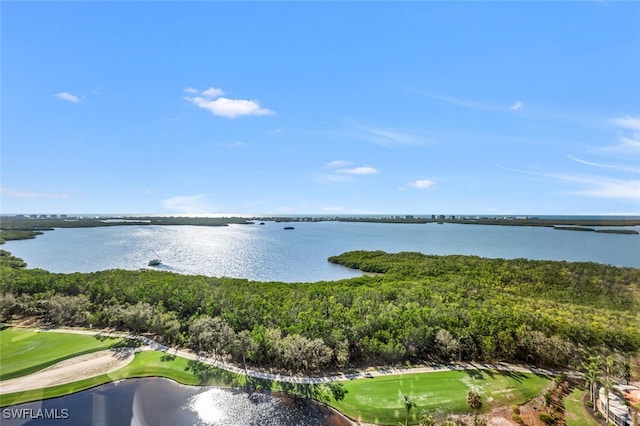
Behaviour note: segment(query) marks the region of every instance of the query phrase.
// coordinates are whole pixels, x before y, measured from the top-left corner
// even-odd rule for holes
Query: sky
[[[1,214],[337,214],[607,214],[640,215],[640,2],[359,2],[291,2],[1,1],[1,189]]]

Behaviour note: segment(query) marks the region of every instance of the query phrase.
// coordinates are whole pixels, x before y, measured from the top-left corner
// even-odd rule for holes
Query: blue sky
[[[1,121],[1,213],[11,213],[414,214],[640,214],[640,2],[24,2],[2,1]]]

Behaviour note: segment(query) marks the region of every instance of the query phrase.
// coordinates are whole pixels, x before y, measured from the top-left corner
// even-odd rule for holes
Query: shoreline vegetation
[[[180,225],[203,226],[227,226],[231,224],[253,225],[260,222],[271,221],[280,223],[297,222],[323,222],[327,221],[377,223],[414,224],[426,224],[430,223],[449,224],[549,227],[561,230],[589,231],[604,233],[638,235],[639,231],[627,229],[599,229],[587,228],[592,226],[621,227],[640,226],[640,218],[613,217],[594,218],[560,217],[551,219],[527,216],[492,216],[457,216],[431,215],[427,217],[408,215],[401,216],[363,217],[347,217],[337,216],[315,217],[306,216],[292,217],[271,216],[267,217],[226,217],[218,218],[171,216],[166,217],[146,216],[78,216],[56,215],[16,215],[0,217],[0,244],[10,240],[32,239],[46,231],[51,231],[57,228],[74,228],[139,225]]]
[[[40,324],[117,329],[156,336],[163,344],[183,346],[216,356],[227,356],[245,365],[266,366],[282,371],[307,373],[356,366],[380,365],[407,362],[500,361],[557,367],[575,367],[597,349],[628,354],[640,350],[640,329],[636,328],[640,302],[640,269],[585,262],[492,259],[458,255],[439,256],[408,252],[391,254],[380,251],[353,251],[330,257],[327,261],[368,273],[360,277],[328,282],[298,283],[257,282],[233,278],[184,275],[157,270],[115,270],[65,274],[27,268],[25,262],[0,249],[0,323],[23,315],[37,318]]]
[[[583,231],[600,233],[621,234],[636,235],[640,234],[637,230],[613,229],[596,229],[587,227],[577,226],[554,226],[553,228],[557,230],[579,231]]]

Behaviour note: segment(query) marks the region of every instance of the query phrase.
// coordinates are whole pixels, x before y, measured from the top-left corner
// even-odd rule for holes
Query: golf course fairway
[[[533,374],[488,370],[473,370],[394,375],[343,382],[346,395],[342,401],[332,401],[330,405],[350,417],[363,422],[379,424],[393,424],[404,423],[406,412],[403,395],[407,395],[417,406],[411,410],[410,422],[416,423],[424,411],[433,412],[440,410],[447,413],[465,413],[472,412],[466,401],[466,394],[470,390],[480,394],[483,404],[483,411],[493,407],[523,403],[541,394],[549,382],[549,378]]]

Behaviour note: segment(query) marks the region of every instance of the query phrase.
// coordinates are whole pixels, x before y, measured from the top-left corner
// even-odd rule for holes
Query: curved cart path
[[[144,345],[138,348],[123,348],[83,355],[69,359],[41,371],[25,376],[0,382],[0,394],[36,389],[72,382],[107,373],[123,367],[133,360],[133,354],[138,351],[147,350],[158,350],[174,355],[208,364],[224,370],[257,378],[291,383],[310,384],[317,384],[393,375],[424,373],[453,370],[493,369],[494,370],[553,375],[560,372],[547,369],[502,363],[495,364],[479,363],[462,363],[415,367],[394,367],[371,369],[356,372],[314,377],[297,375],[276,374],[249,369],[245,370],[235,365],[216,359],[201,356],[193,352],[165,346],[147,337],[124,333],[75,329],[43,329],[42,332],[53,332],[79,334],[107,337],[121,337],[141,341]]]

